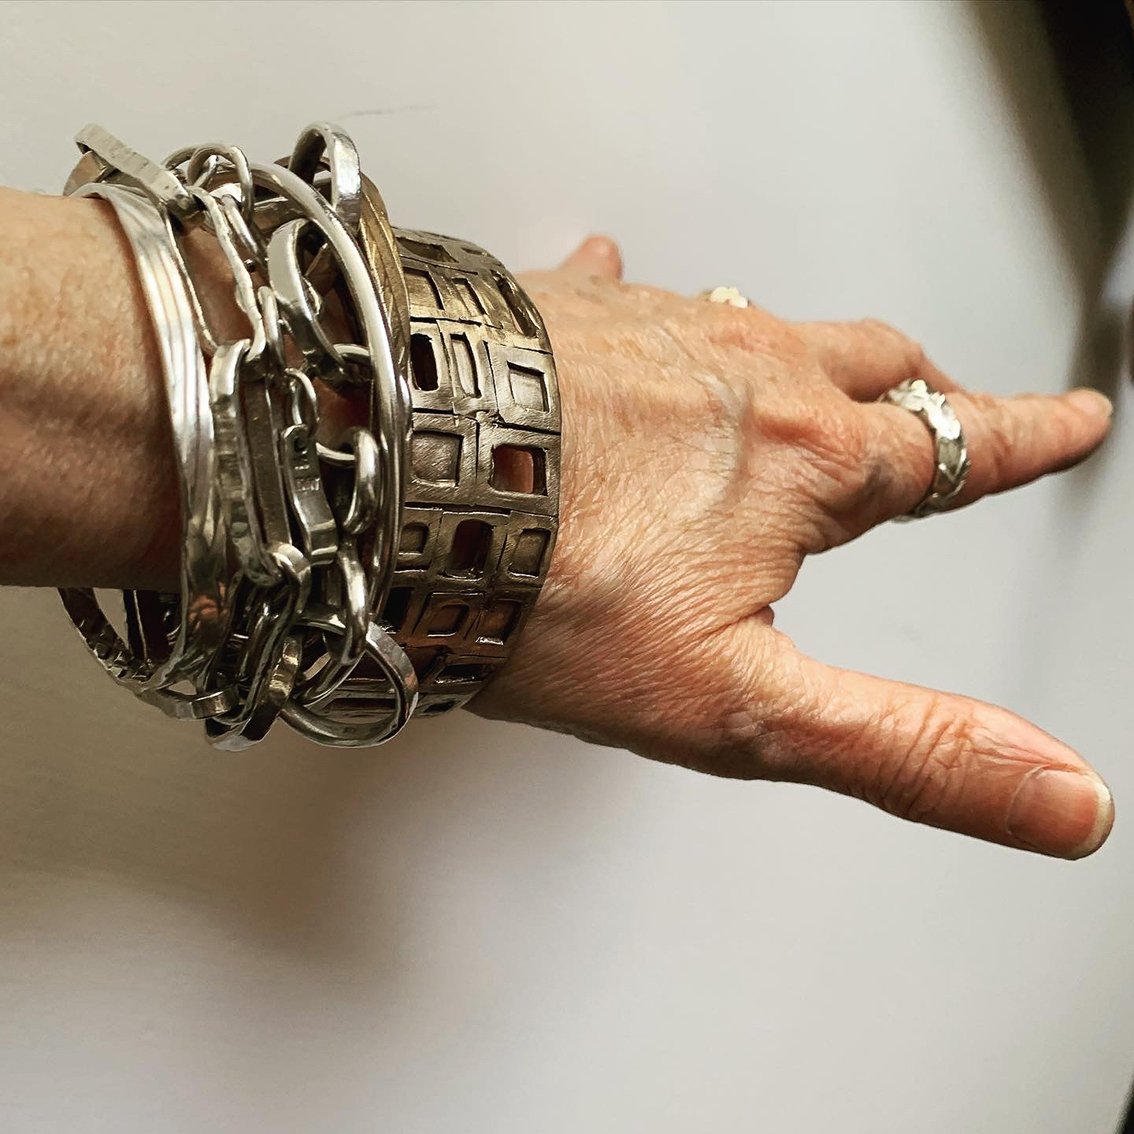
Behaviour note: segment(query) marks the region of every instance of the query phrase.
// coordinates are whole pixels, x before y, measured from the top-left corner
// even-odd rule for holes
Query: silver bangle
[[[101,197],[111,204],[132,249],[158,345],[179,476],[182,542],[181,589],[176,632],[163,638],[155,650],[140,653],[120,641],[100,609],[93,591],[63,591],[64,606],[90,646],[93,638],[114,649],[109,671],[145,698],[175,716],[211,716],[226,710],[233,697],[231,687],[198,691],[187,696],[167,688],[208,668],[225,635],[227,610],[222,588],[225,575],[225,537],[214,488],[213,422],[209,407],[205,364],[194,333],[192,315],[180,275],[166,243],[164,223],[157,207],[139,194],[118,186],[94,184],[77,189],[76,195]],[[127,619],[142,621],[159,597],[149,592],[134,592],[126,598]],[[155,640],[140,627],[131,636],[153,648]]]
[[[122,641],[90,590],[63,591],[64,604],[95,656],[118,681],[174,716],[201,719],[213,744],[235,750],[260,741],[278,717],[315,742],[348,748],[379,743],[397,734],[416,711],[440,712],[465,702],[502,666],[546,576],[558,517],[559,409],[553,358],[539,314],[498,260],[464,241],[392,229],[376,187],[362,176],[354,145],[337,127],[319,123],[302,132],[289,158],[274,164],[251,163],[236,147],[215,145],[178,150],[162,165],[142,157],[97,126],[77,136],[82,153],[65,191],[108,199],[130,241],[160,349],[178,461],[183,523],[180,596],[124,591],[129,641]],[[215,237],[248,328],[232,339],[210,324],[183,241],[196,228]],[[363,420],[337,441],[322,436],[320,383],[353,400]],[[497,466],[502,449],[529,456],[531,483],[508,483]]]

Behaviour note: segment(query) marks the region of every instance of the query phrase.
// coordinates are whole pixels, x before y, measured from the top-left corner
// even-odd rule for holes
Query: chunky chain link
[[[347,135],[327,124],[304,130],[288,160],[256,165],[233,146],[210,145],[176,151],[161,166],[141,157],[96,126],[77,137],[83,153],[67,191],[109,199],[133,244],[155,325],[170,332],[163,359],[182,476],[184,543],[182,593],[126,592],[127,640],[117,635],[92,591],[64,591],[64,603],[89,645],[111,675],[172,715],[207,719],[207,736],[219,747],[241,748],[260,740],[280,714],[297,730],[322,743],[351,746],[381,742],[402,728],[417,704],[417,679],[412,664],[373,612],[383,610],[394,573],[410,415],[406,369],[395,364],[389,320],[406,314],[383,308],[358,243],[363,184],[356,150]],[[193,260],[193,233],[208,232],[219,247],[243,326],[237,336],[224,332],[206,309]],[[331,714],[333,697],[365,658],[385,682],[388,696],[362,712]],[[364,418],[330,446],[316,383],[325,384]]]
[[[356,148],[340,129],[319,123],[302,132],[287,159],[258,165],[233,146],[212,144],[178,150],[161,164],[141,156],[97,126],[78,135],[81,154],[65,192],[108,200],[132,247],[158,342],[177,460],[182,521],[180,592],[125,591],[122,634],[91,590],[64,590],[63,603],[94,655],[114,679],[173,717],[204,720],[207,738],[224,749],[239,749],[260,741],[278,718],[318,743],[350,747],[380,743],[399,732],[413,713],[442,713],[465,703],[505,664],[545,580],[558,528],[560,410],[553,354],[540,315],[503,265],[481,248],[456,238],[392,228],[376,186],[362,175]],[[219,274],[231,290],[233,309],[221,316],[209,307]]]

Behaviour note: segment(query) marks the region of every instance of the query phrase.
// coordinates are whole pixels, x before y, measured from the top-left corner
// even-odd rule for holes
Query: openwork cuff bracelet
[[[356,149],[341,129],[320,123],[304,130],[287,160],[256,165],[234,146],[211,145],[179,150],[162,164],[144,158],[96,126],[77,135],[82,155],[65,187],[68,194],[102,197],[111,204],[133,251],[159,348],[180,480],[182,559],[180,593],[124,592],[122,618],[112,619],[93,590],[62,590],[63,603],[93,653],[115,680],[174,717],[204,720],[209,740],[222,748],[239,749],[261,740],[277,717],[319,744],[357,747],[389,740],[415,714],[437,714],[467,702],[505,661],[546,577],[558,527],[560,413],[553,356],[539,313],[501,263],[468,241],[392,228],[379,192],[361,173]],[[196,230],[219,249],[244,326],[235,339],[213,327],[198,289]],[[332,419],[324,392],[338,394]]]

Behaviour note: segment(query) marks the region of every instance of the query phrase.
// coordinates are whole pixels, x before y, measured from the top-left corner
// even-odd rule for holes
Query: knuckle
[[[760,421],[769,437],[822,462],[853,463],[863,458],[869,445],[867,424],[855,405],[844,398],[831,396],[820,381],[811,381],[823,373],[809,361],[806,366],[792,372],[790,389],[776,390],[758,382],[750,382],[745,390],[746,417]],[[807,398],[800,397],[800,385],[808,383]]]
[[[707,749],[713,772],[726,778],[741,779],[768,778],[774,763],[773,755],[775,747],[773,736],[763,713],[758,705],[749,703],[723,705],[711,717]]]
[[[903,725],[905,736],[894,757],[879,768],[877,779],[871,786],[871,801],[896,816],[913,821],[927,821],[947,812],[963,791],[968,764],[967,756],[971,748],[971,729],[967,722],[958,721],[938,700],[926,711],[911,734]]]
[[[701,698],[699,712],[701,741],[693,746],[700,752],[702,769],[727,778],[744,779],[789,779],[795,775],[798,754],[786,726],[784,710],[768,694],[768,688],[777,684],[775,677],[778,671],[776,637],[746,629],[717,640],[716,662],[719,676],[718,693]]]
[[[859,321],[859,326],[877,340],[884,340],[890,348],[902,355],[903,363],[911,371],[911,376],[920,372],[926,364],[927,356],[920,343],[889,323],[875,318],[867,318]]]
[[[771,449],[781,449],[781,460],[790,462],[793,471],[812,470],[843,483],[857,471],[869,448],[868,430],[856,407],[844,398],[831,396],[818,379],[823,374],[812,360],[803,357],[798,366],[789,367],[786,380],[782,384],[750,378],[732,389],[738,396],[736,426],[743,443],[748,441],[764,458]],[[807,386],[808,398],[800,397],[800,389]]]
[[[770,357],[794,365],[811,363],[811,349],[805,337],[797,328],[759,308],[751,306],[742,309],[720,304],[704,304],[697,310],[700,317],[708,317],[706,331],[710,342],[719,347],[740,352],[746,355]]]
[[[863,422],[855,415],[841,414],[825,424],[810,418],[796,441],[795,454],[804,456],[800,465],[807,470],[802,486],[808,513],[817,524],[815,541],[806,545],[812,552],[847,543],[862,530],[864,507],[869,501],[887,498],[895,473],[893,462],[887,459]]]
[[[878,336],[887,337],[897,340],[906,340],[907,336],[893,325],[886,321],[875,317],[866,317],[858,321],[858,326]]]
[[[836,488],[836,496],[840,499],[846,496],[857,497],[868,485],[872,477],[885,475],[880,455],[876,453],[869,431],[862,415],[853,411],[853,407],[840,406],[825,411],[816,405],[798,418],[794,445],[807,459],[807,463],[824,480]]]
[[[875,432],[864,429],[859,437],[848,441],[842,491],[828,500],[828,510],[838,519],[857,514],[864,507],[868,515],[876,504],[891,500],[897,484],[918,483],[928,479],[928,466],[931,459],[925,446],[914,447],[903,453],[896,453],[893,444]]]
[[[991,395],[981,393],[968,396],[968,405],[974,422],[979,422],[980,443],[973,448],[974,458],[984,464],[989,481],[994,484],[1005,483],[1008,478],[1012,459],[1018,450],[1019,430],[1018,423],[1005,404]]]

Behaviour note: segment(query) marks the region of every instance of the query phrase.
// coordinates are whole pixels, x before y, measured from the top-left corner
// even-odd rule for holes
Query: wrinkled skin
[[[557,272],[528,275],[523,282],[546,318],[558,361],[564,420],[561,532],[547,585],[507,667],[472,705],[480,714],[521,720],[717,775],[810,782],[860,797],[899,815],[1010,845],[1074,858],[1091,852],[1108,833],[1114,812],[1104,785],[1072,750],[1005,709],[835,669],[803,656],[773,624],[773,605],[790,591],[804,557],[840,545],[919,503],[932,476],[933,446],[924,424],[901,408],[875,402],[880,393],[914,375],[946,391],[965,428],[974,465],[961,504],[1075,463],[1100,443],[1108,428],[1109,404],[1093,391],[1004,399],[965,393],[930,364],[916,345],[884,323],[791,324],[756,308],[739,309],[621,283],[617,248],[594,237]]]
[[[547,321],[558,361],[564,417],[561,531],[547,584],[509,664],[471,706],[483,714],[535,723],[715,774],[814,783],[868,800],[900,815],[1013,846],[1070,857],[1091,853],[1108,834],[1113,812],[1108,791],[1075,752],[1011,713],[974,701],[835,670],[803,656],[772,625],[773,605],[790,590],[803,557],[847,541],[916,505],[930,480],[933,448],[923,423],[903,409],[875,403],[879,393],[915,375],[949,394],[967,433],[973,464],[963,504],[1076,462],[1098,445],[1109,427],[1109,403],[1091,391],[1003,400],[958,391],[907,338],[881,324],[789,324],[755,308],[741,310],[620,283],[618,249],[600,238],[588,242],[559,270],[525,280]],[[0,584],[173,589],[178,579],[179,531],[177,480],[156,345],[127,244],[107,206],[95,201],[43,197],[0,188],[0,469]],[[198,248],[206,301],[238,336],[242,326],[218,253],[206,238]]]

